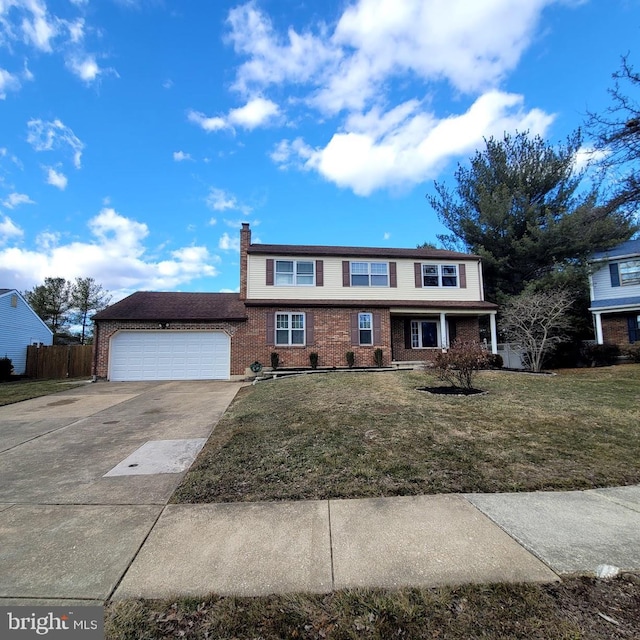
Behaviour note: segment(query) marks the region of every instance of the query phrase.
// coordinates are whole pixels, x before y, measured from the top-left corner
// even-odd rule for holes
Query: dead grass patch
[[[467,640],[478,638],[522,640],[617,640],[636,638],[640,623],[640,579],[632,574],[611,581],[577,578],[550,585],[520,584],[473,585],[435,589],[369,590],[345,590],[323,595],[295,594],[257,598],[219,597],[195,598],[165,601],[126,601],[110,603],[105,610],[105,630],[107,640],[157,640],[171,638],[283,639],[326,640],[360,639],[385,640],[392,638]]]
[[[553,378],[487,371],[478,377],[476,386],[489,391],[488,395],[465,397],[430,396],[414,389],[433,381],[423,372],[332,374],[283,379],[243,389],[217,427],[172,500],[179,502],[207,502],[342,498],[458,492],[481,492],[577,489],[640,483],[640,365],[625,365],[612,368],[562,372]]]

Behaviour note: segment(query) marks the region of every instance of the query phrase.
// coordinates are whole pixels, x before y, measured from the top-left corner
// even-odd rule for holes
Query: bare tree
[[[503,309],[499,326],[507,341],[514,343],[524,352],[525,365],[531,370],[537,372],[541,370],[545,357],[550,354],[558,343],[566,339],[566,333],[570,326],[570,319],[567,313],[573,305],[574,299],[566,290],[536,292],[527,290],[521,294],[510,299]]]
[[[71,291],[71,304],[74,311],[74,319],[81,328],[81,344],[85,344],[87,335],[87,327],[91,321],[91,316],[107,306],[111,299],[111,295],[99,284],[91,277],[82,278],[77,277]]]
[[[628,56],[624,56],[619,70],[613,74],[614,84],[609,90],[611,105],[601,113],[590,113],[587,125],[589,133],[595,138],[596,149],[599,153],[597,161],[600,166],[609,176],[614,186],[610,202],[616,207],[635,212],[640,204],[640,177],[637,164],[640,159],[640,73],[635,70],[629,61]]]

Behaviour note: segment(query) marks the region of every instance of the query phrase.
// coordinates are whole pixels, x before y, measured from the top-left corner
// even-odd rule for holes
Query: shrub
[[[640,363],[640,343],[637,343],[630,345],[624,349],[624,354],[634,362],[636,363]]]
[[[310,364],[312,368],[312,369],[316,369],[318,365],[318,353],[312,351],[309,355]]]
[[[354,352],[350,351],[349,351],[345,353],[346,357],[346,361],[349,368],[353,368],[355,363],[355,356]]]
[[[473,378],[478,370],[485,368],[489,365],[489,353],[477,342],[463,342],[455,341],[447,352],[437,354],[435,362],[435,371],[438,379],[447,382],[454,387],[461,387],[467,389],[472,389]]]
[[[503,359],[501,355],[496,353],[497,354],[487,354],[487,365],[492,368],[501,369],[504,365]]]
[[[617,359],[620,354],[620,349],[617,345],[607,344],[597,345],[599,344],[588,344],[584,346],[583,356],[587,364],[593,367],[606,366],[616,363]]]
[[[272,369],[275,370],[278,368],[279,364],[279,354],[276,352],[272,352],[270,355],[270,360]]]
[[[0,382],[4,382],[10,380],[13,369],[12,362],[11,358],[6,357],[0,358]]]
[[[379,368],[383,366],[383,358],[384,356],[383,351],[381,348],[377,348],[374,352],[374,359],[375,365]]]

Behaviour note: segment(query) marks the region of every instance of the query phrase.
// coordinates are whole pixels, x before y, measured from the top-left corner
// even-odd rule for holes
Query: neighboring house
[[[615,344],[622,347],[640,341],[640,238],[626,242],[607,251],[595,253],[590,259],[591,271],[589,278],[591,303],[590,308],[594,318],[596,340],[598,344]]]
[[[481,260],[478,256],[442,250],[252,244],[250,226],[244,222],[240,236],[240,294],[138,292],[94,315],[95,376],[115,380],[243,378],[254,361],[269,367],[271,352],[278,352],[281,366],[309,367],[309,353],[317,353],[320,367],[346,367],[346,352],[354,351],[356,366],[373,366],[375,349],[382,348],[384,364],[429,361],[456,339],[478,341],[480,317],[489,317],[492,352],[496,353],[496,305],[484,301]]]
[[[9,357],[12,361],[14,374],[19,375],[25,374],[27,346],[34,344],[52,345],[53,340],[53,333],[29,305],[21,294],[16,289],[0,289],[0,357]]]

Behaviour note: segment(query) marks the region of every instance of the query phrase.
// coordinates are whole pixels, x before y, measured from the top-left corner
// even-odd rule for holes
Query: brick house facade
[[[317,353],[319,367],[346,367],[346,352],[354,352],[356,366],[374,366],[374,351],[382,349],[384,366],[399,362],[429,361],[456,339],[479,340],[479,317],[488,316],[491,322],[491,351],[496,352],[495,317],[497,306],[483,300],[481,261],[478,256],[443,250],[252,244],[249,225],[244,223],[240,233],[240,286],[238,294],[201,294],[138,292],[95,315],[94,376],[105,379],[169,379],[174,374],[181,379],[202,377],[243,378],[249,373],[248,367],[255,361],[269,367],[272,352],[278,352],[280,367],[309,367],[311,353]],[[207,348],[224,352],[216,367],[210,368]],[[215,344],[208,345],[211,337],[216,337]]]

